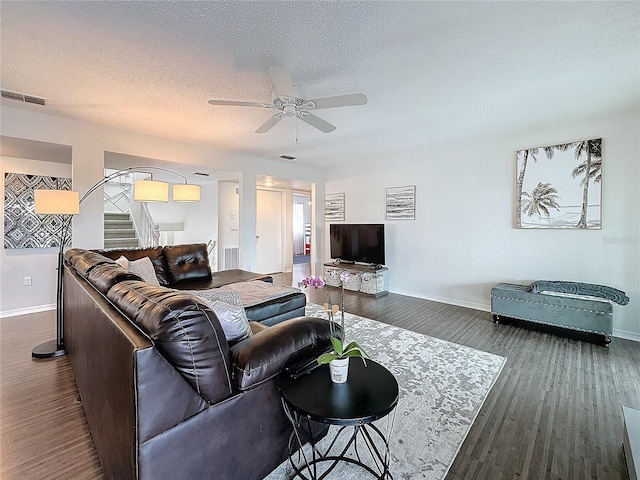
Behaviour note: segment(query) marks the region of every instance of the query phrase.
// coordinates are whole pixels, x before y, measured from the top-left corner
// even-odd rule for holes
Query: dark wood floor
[[[614,338],[609,348],[508,325],[493,325],[489,313],[393,294],[376,299],[359,293],[345,292],[345,311],[507,357],[507,362],[454,462],[446,479],[627,479],[622,448],[622,404],[640,408],[640,343]],[[76,391],[72,373],[66,357],[44,362],[31,361],[30,351],[33,346],[54,336],[54,311],[0,320],[0,443],[1,453],[0,476],[3,480],[94,479],[103,478],[80,405],[75,402]],[[275,275],[276,283],[295,284],[308,270],[305,264],[295,266],[294,274]],[[311,290],[308,294],[309,300],[317,304],[325,301],[321,292]]]

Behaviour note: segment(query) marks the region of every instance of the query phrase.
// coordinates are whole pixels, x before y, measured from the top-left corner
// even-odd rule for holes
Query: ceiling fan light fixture
[[[309,110],[315,111],[321,109],[362,105],[367,104],[367,96],[361,93],[357,93],[308,99],[302,90],[293,84],[289,72],[283,68],[277,67],[268,67],[268,73],[274,88],[272,103],[263,103],[242,101],[220,100],[209,100],[209,104],[225,106],[239,106],[273,108],[279,111],[267,120],[254,133],[266,133],[278,123],[283,117],[295,117],[324,133],[329,133],[335,130],[335,126],[309,112]]]

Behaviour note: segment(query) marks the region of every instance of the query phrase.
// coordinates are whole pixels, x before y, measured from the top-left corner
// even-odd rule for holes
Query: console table
[[[324,276],[326,285],[336,287],[340,286],[339,275],[341,271],[348,271],[351,277],[345,284],[345,290],[357,291],[378,297],[388,294],[388,268],[381,266],[372,266],[361,264],[354,264],[335,262],[324,263]]]
[[[296,380],[283,375],[280,386],[284,410],[294,427],[289,442],[290,464],[298,477],[308,480],[322,480],[341,462],[357,465],[379,479],[392,479],[389,469],[390,454],[389,449],[389,437],[393,424],[393,411],[398,403],[399,389],[395,377],[383,366],[369,359],[366,368],[360,358],[350,359],[348,380],[341,384],[331,382],[328,365],[323,365]],[[340,427],[334,437],[322,453],[316,444],[311,421]],[[387,417],[387,435],[372,422]],[[299,448],[304,462],[299,466],[294,462],[293,456]],[[312,451],[310,457],[301,449],[306,442],[311,442]],[[338,440],[346,433],[346,444]]]

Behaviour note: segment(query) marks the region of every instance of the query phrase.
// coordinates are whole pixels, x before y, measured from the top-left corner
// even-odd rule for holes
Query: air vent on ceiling
[[[282,154],[284,155],[280,155],[279,158],[291,161],[296,159],[297,157],[292,156]]]
[[[196,172],[192,174],[195,176],[198,176],[209,177],[210,175],[211,174],[200,172]]]
[[[2,98],[29,103],[35,104],[43,106],[46,104],[46,100],[43,98],[11,91],[5,90],[0,90]]]

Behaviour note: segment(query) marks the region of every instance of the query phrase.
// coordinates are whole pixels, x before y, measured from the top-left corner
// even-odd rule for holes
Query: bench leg
[[[492,313],[492,318],[494,323],[499,324],[500,322],[500,317],[499,315],[494,313],[493,315]]]

